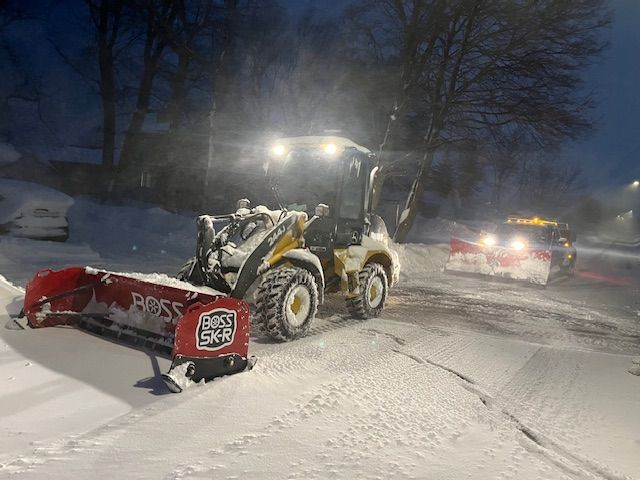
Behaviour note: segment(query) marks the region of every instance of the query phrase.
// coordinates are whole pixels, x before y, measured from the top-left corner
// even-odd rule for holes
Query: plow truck
[[[546,285],[553,276],[558,274],[573,275],[578,255],[574,246],[575,236],[568,224],[542,219],[538,217],[530,218],[511,216],[493,231],[482,231],[474,238],[463,238],[455,235],[451,237],[449,257],[445,267],[445,271],[493,276],[525,281],[535,284]]]

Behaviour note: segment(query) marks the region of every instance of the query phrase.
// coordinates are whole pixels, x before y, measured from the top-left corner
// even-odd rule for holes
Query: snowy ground
[[[167,360],[71,329],[19,330],[0,328],[0,339],[0,477],[25,478],[281,478],[519,478],[640,478],[640,377],[630,374],[640,356],[640,264],[636,251],[589,245],[578,249],[580,269],[575,279],[561,279],[546,288],[444,274],[440,270],[447,256],[444,245],[412,245],[399,247],[404,266],[403,282],[390,298],[384,318],[363,322],[349,320],[338,297],[324,306],[309,338],[287,344],[274,344],[263,338],[252,338],[252,353],[260,358],[255,370],[223,379],[178,395],[166,395],[157,373],[166,369]],[[126,233],[110,244],[108,235],[117,236],[117,225],[100,224],[73,231],[70,243],[62,244],[0,238],[0,273],[20,288],[38,267],[86,263],[128,270],[174,272],[193,249],[191,220],[172,216],[185,227],[168,230],[167,212],[121,209],[119,221]],[[21,291],[0,282],[0,325],[11,324],[8,315],[20,309]],[[79,204],[75,218],[111,218],[101,207]]]

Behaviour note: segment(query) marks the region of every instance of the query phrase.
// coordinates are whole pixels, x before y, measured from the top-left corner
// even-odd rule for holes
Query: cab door
[[[346,156],[343,162],[342,174],[338,196],[336,218],[337,222],[335,243],[336,247],[343,247],[360,244],[364,232],[366,212],[365,198],[369,179],[369,163],[367,158],[359,152]]]
[[[560,241],[561,235],[559,230],[554,226],[551,230],[551,266],[562,265],[565,259],[565,249],[564,245]]]

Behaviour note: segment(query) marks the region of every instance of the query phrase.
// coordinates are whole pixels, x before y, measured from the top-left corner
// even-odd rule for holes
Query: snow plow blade
[[[244,301],[228,297],[212,289],[196,286],[162,275],[119,274],[90,268],[72,267],[60,271],[42,270],[27,284],[23,312],[30,328],[37,328],[72,325],[119,342],[155,351],[172,359],[171,369],[162,377],[171,391],[178,392],[191,384],[238,372],[250,366],[247,358],[249,337],[249,307]]]
[[[499,246],[489,246],[458,238],[452,237],[450,243],[450,250],[448,260],[445,266],[445,272],[458,272],[500,277],[525,281],[535,284],[546,285],[549,278],[551,267],[551,250],[545,249],[525,248],[521,250]]]

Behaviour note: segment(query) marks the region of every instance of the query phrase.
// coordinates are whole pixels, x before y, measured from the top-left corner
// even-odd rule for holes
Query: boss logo
[[[133,302],[131,303],[138,309],[153,315],[171,320],[182,315],[183,304],[179,302],[174,302],[164,299],[158,299],[152,296],[144,296],[135,292],[131,292]]]
[[[222,348],[233,343],[237,327],[237,315],[236,311],[223,308],[217,308],[214,310],[203,313],[199,316],[198,324],[196,330],[196,347],[201,350],[214,351]]]

